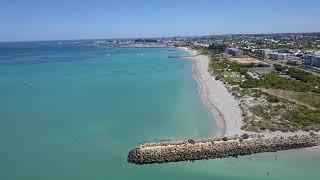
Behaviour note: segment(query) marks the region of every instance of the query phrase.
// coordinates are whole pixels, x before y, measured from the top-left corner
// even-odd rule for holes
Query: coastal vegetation
[[[223,44],[221,44],[213,43],[209,45],[208,50],[213,53],[215,54],[219,54],[225,51],[227,47],[227,46]]]
[[[320,94],[318,93],[311,92],[307,92],[307,93],[300,94],[296,96],[297,99],[302,102],[308,104],[317,108],[320,108]]]
[[[264,76],[265,77],[259,80],[252,78],[246,78],[248,79],[239,85],[243,88],[256,88],[258,87],[265,88],[269,89],[270,88],[286,90],[300,92],[307,92],[316,87],[311,85],[313,84],[309,84],[302,81],[294,80],[296,79],[281,76],[279,73],[274,72]]]
[[[208,47],[196,46],[191,47],[196,50],[201,54],[206,55],[210,55],[215,56],[213,55],[219,54],[223,52],[227,49],[227,46],[223,44],[214,43],[210,44]]]
[[[192,48],[198,52],[198,54],[207,55],[211,55],[210,52],[211,51],[207,48],[206,48],[199,46],[193,46]]]
[[[257,64],[238,64],[227,59],[219,58],[215,56],[211,56],[211,60],[209,66],[209,72],[219,80],[223,81],[228,89],[235,97],[240,99],[240,106],[242,110],[244,121],[243,130],[257,132],[261,132],[266,130],[283,132],[303,130],[307,131],[311,130],[320,131],[320,77],[293,67],[286,67],[275,64],[274,67],[275,71],[268,74],[262,75],[259,79],[251,77],[248,73],[248,68],[257,67]]]

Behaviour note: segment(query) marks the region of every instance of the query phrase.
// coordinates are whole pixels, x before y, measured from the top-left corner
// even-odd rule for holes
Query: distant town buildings
[[[205,43],[197,42],[197,41],[193,43],[193,45],[198,46],[205,47],[209,47],[210,45],[210,43]]]
[[[275,52],[270,54],[270,58],[274,60],[287,60],[288,58],[288,53],[281,53]]]
[[[310,54],[307,54],[303,56],[304,62],[303,64],[307,66],[311,66],[315,67],[320,68],[320,53],[314,53]]]
[[[115,39],[92,41],[85,41],[80,44],[83,45],[106,46],[114,47],[135,48],[160,48],[183,47],[188,46],[196,48],[201,48],[208,49],[212,55],[216,55],[217,57],[230,58],[234,57],[238,58],[245,57],[252,57],[268,61],[268,59],[274,60],[281,63],[302,68],[311,69],[316,72],[320,72],[320,33],[283,33],[281,34],[242,34],[220,35],[215,35],[192,37],[170,37],[150,38],[128,39]],[[251,70],[252,76],[259,77],[262,73],[255,70]]]
[[[278,53],[282,53],[289,54],[293,52],[289,49],[280,49],[279,48]]]
[[[227,51],[227,53],[233,56],[234,57],[243,57],[243,51],[239,49],[235,48],[229,48]]]
[[[253,53],[259,56],[264,58],[268,58],[272,52],[272,50],[270,49],[255,49],[254,48]]]
[[[222,53],[221,52],[220,57],[225,58],[231,58],[229,57],[233,56],[227,53]]]

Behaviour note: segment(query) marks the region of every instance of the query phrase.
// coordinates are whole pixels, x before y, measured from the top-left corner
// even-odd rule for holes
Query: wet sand
[[[239,101],[234,98],[225,86],[221,81],[215,79],[215,77],[210,75],[208,71],[209,65],[209,57],[202,55],[196,55],[197,53],[196,51],[185,48],[182,49],[186,51],[194,57],[187,58],[193,60],[193,76],[197,83],[198,87],[199,94],[203,102],[207,107],[217,124],[217,129],[215,137],[229,136],[238,134],[239,135],[243,133],[241,129],[242,121],[241,110],[239,106]]]

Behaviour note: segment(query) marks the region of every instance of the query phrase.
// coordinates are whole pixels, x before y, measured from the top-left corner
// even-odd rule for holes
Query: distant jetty
[[[259,153],[270,152],[311,147],[320,145],[320,136],[316,134],[310,135],[300,135],[285,137],[261,138],[252,138],[248,139],[236,138],[229,139],[225,138],[221,139],[222,138],[199,140],[176,141],[168,142],[144,144],[129,152],[128,157],[128,162],[136,164],[143,164],[162,163],[184,161],[189,161],[220,158],[235,157]]]

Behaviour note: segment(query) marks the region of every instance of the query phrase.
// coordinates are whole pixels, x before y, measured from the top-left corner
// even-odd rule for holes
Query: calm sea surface
[[[169,59],[167,55],[181,55],[185,54],[175,49],[134,49],[82,46],[78,42],[65,41],[57,42],[0,43],[0,180],[98,180],[115,179],[190,180],[219,179],[223,180],[272,179],[292,180],[297,179],[320,179],[320,153],[300,151],[291,151],[254,155],[245,157],[227,159],[139,166],[126,163],[127,152],[140,143],[171,139],[208,137],[214,135],[215,125],[197,93],[197,86],[191,75],[192,64],[189,60]]]

